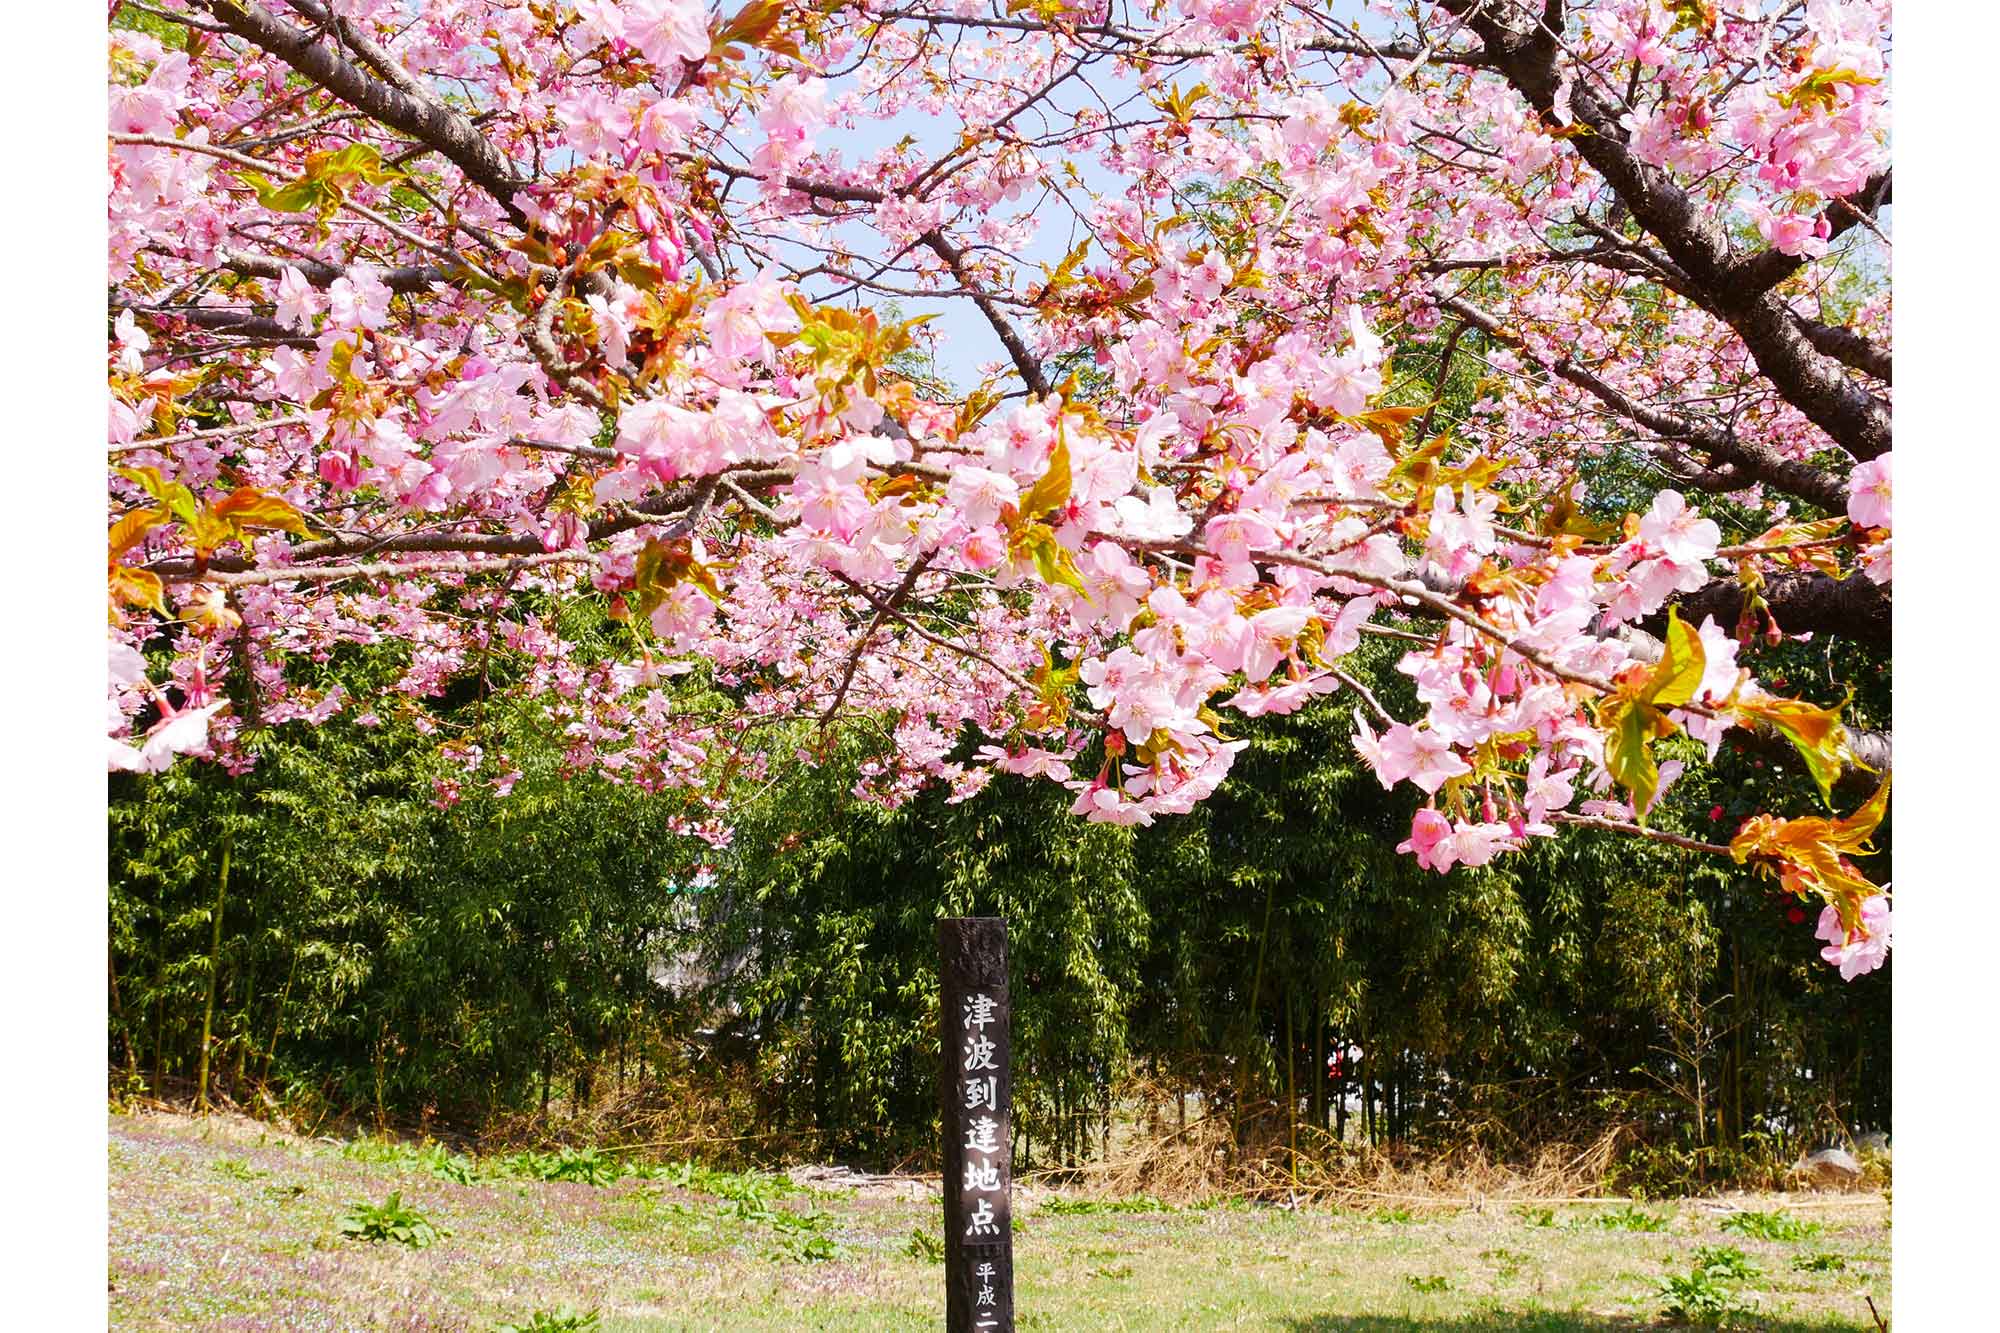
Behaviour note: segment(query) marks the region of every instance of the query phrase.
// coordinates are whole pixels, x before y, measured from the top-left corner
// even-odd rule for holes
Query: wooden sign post
[[[943,1173],[948,1333],[1014,1333],[1011,1207],[1011,1063],[1006,929],[1001,918],[949,918],[938,921],[941,984]]]

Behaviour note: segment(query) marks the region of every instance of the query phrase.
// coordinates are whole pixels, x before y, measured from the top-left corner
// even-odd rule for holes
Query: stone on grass
[[[1812,1153],[1801,1159],[1792,1169],[1792,1175],[1804,1177],[1817,1187],[1845,1188],[1858,1184],[1864,1174],[1861,1164],[1852,1154],[1837,1148],[1827,1148]]]

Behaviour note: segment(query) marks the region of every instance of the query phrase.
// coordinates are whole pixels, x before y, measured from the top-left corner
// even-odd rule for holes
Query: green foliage
[[[615,1184],[630,1172],[627,1163],[595,1148],[577,1149],[565,1146],[552,1153],[525,1151],[508,1156],[501,1161],[500,1167],[506,1174],[519,1178],[546,1181],[565,1181],[605,1187]]]
[[[1761,1240],[1784,1242],[1798,1242],[1818,1236],[1823,1228],[1819,1223],[1800,1219],[1783,1212],[1738,1211],[1724,1218],[1720,1225],[1722,1230]]]
[[[223,1158],[213,1164],[216,1171],[233,1179],[244,1181],[251,1181],[264,1177],[267,1173],[252,1167],[245,1160],[233,1158]]]
[[[1451,1285],[1447,1277],[1443,1275],[1431,1274],[1433,1275],[1406,1275],[1405,1280],[1407,1285],[1417,1292],[1434,1293],[1448,1291]]]
[[[324,1111],[430,1112],[468,1127],[553,1091],[588,1101],[596,1068],[608,1053],[665,1036],[671,1017],[650,974],[662,944],[679,927],[681,907],[661,886],[687,879],[697,853],[665,828],[674,811],[640,791],[560,773],[560,755],[527,719],[496,709],[487,714],[488,743],[506,746],[525,776],[506,799],[474,790],[448,811],[431,805],[432,743],[395,721],[371,730],[335,721],[317,729],[253,736],[258,767],[238,779],[211,765],[179,765],[156,777],[114,776],[111,785],[112,1058],[150,1086],[194,1070],[209,966],[208,933],[221,835],[235,848],[223,935],[213,1062],[221,1082],[247,1101],[246,1083],[262,1083],[279,1100],[324,1101]]]
[[[943,1263],[946,1255],[944,1243],[940,1237],[921,1227],[912,1230],[909,1241],[904,1252],[911,1257],[929,1263]]]
[[[495,1333],[594,1333],[601,1325],[598,1311],[579,1312],[566,1304],[555,1310],[536,1310],[529,1316],[496,1326]]]
[[[785,1176],[762,1172],[738,1172],[714,1169],[689,1160],[671,1165],[651,1168],[649,1178],[680,1188],[711,1195],[730,1203],[753,1209],[768,1208],[771,1201],[801,1192],[798,1186]]]
[[[1750,1280],[1761,1275],[1761,1271],[1740,1248],[1732,1246],[1703,1246],[1697,1248],[1694,1255],[1696,1268],[1720,1278],[1736,1281]]]
[[[730,790],[734,843],[721,851],[673,831],[689,799],[565,773],[558,736],[506,691],[513,668],[498,654],[486,674],[453,683],[441,714],[464,736],[508,757],[524,775],[505,799],[468,782],[457,805],[433,805],[433,778],[463,778],[402,718],[250,733],[257,766],[239,779],[199,763],[111,779],[111,1064],[133,1095],[187,1078],[197,1065],[220,837],[234,845],[211,1057],[219,1086],[245,1102],[261,1094],[307,1123],[351,1111],[474,1130],[510,1111],[584,1112],[616,1069],[671,1058],[725,1081],[757,1128],[838,1160],[904,1162],[936,1152],[936,918],[999,913],[1011,926],[1018,1167],[1073,1166],[1105,1150],[1107,1119],[1135,1077],[1208,1106],[1248,1150],[1299,1140],[1471,1144],[1497,1155],[1624,1131],[1613,1186],[1634,1195],[1757,1182],[1811,1134],[1890,1122],[1888,986],[1840,983],[1769,888],[1727,862],[1587,831],[1441,877],[1394,852],[1416,805],[1409,791],[1385,792],[1352,752],[1350,698],[1246,723],[1231,780],[1193,813],[1134,830],[1080,822],[1060,786],[1001,775],[973,802],[930,791],[891,809],[854,801],[862,746],[837,735],[817,768],[774,771],[753,790]],[[1660,829],[1715,838],[1751,808],[1815,794],[1796,760],[1725,747],[1713,769],[1695,761],[1651,816]],[[1789,644],[1769,656],[1805,693],[1818,678],[1864,679],[1856,714],[1886,716],[1887,696],[1843,646]],[[402,675],[407,647],[348,649],[298,677],[299,690],[377,690]],[[1416,707],[1397,643],[1369,638],[1348,665],[1394,711]],[[523,1175],[607,1184],[624,1168],[584,1151],[566,1165],[516,1163]],[[600,601],[531,610],[575,640],[609,632]],[[467,1184],[478,1168],[438,1150],[396,1149],[396,1166]],[[1443,388],[1442,423],[1477,398],[1476,357],[1458,356]],[[1654,743],[1658,758],[1694,759],[1700,747],[1678,737]],[[710,688],[696,673],[672,703],[697,708]],[[1353,1044],[1367,1055],[1325,1077],[1328,1055]]]
[[[1599,1229],[1633,1232],[1654,1233],[1665,1231],[1670,1224],[1671,1218],[1649,1212],[1629,1204],[1619,1208],[1602,1211],[1592,1217],[1589,1224]]]
[[[1717,1188],[1759,1189],[1775,1183],[1785,1163],[1781,1152],[1764,1133],[1754,1131],[1745,1135],[1742,1147],[1714,1143],[1698,1145],[1675,1141],[1637,1144],[1622,1153],[1606,1176],[1608,1187],[1638,1196],[1664,1196],[1685,1192],[1691,1181]]]
[[[440,1148],[428,1163],[428,1169],[437,1178],[463,1185],[472,1185],[479,1177],[478,1166],[473,1160],[460,1153],[445,1153]]]
[[[339,1231],[347,1237],[376,1243],[390,1241],[417,1249],[426,1248],[451,1233],[434,1225],[419,1211],[402,1203],[399,1192],[392,1192],[382,1204],[354,1203],[339,1221]]]
[[[1666,1318],[1706,1324],[1720,1324],[1754,1312],[1754,1305],[1743,1300],[1731,1285],[1728,1277],[1698,1265],[1685,1275],[1667,1275],[1657,1279],[1657,1290],[1664,1303],[1660,1313]]]
[[[1838,1254],[1828,1253],[1813,1253],[1794,1256],[1791,1266],[1794,1270],[1816,1272],[1843,1272],[1847,1267],[1847,1260]]]
[[[1385,1225],[1409,1225],[1415,1222],[1414,1214],[1407,1208],[1400,1206],[1377,1208],[1370,1215],[1370,1220]]]
[[[831,1262],[839,1257],[839,1250],[832,1238],[815,1230],[794,1237],[777,1251],[777,1257],[795,1262],[806,1263]]]

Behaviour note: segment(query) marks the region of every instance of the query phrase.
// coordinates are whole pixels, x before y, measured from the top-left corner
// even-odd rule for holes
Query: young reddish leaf
[[[197,556],[204,558],[211,555],[228,541],[240,539],[243,535],[240,529],[217,516],[212,508],[204,504],[191,523],[187,525],[187,537]]]
[[[1405,428],[1409,423],[1421,417],[1438,404],[1432,403],[1414,406],[1384,407],[1361,413],[1348,419],[1354,424],[1370,430],[1381,439],[1385,447],[1393,453],[1400,448]]]
[[[109,572],[109,590],[116,619],[116,605],[135,606],[153,610],[164,616],[168,614],[164,601],[164,585],[160,577],[150,571],[114,563]]]
[[[239,529],[272,529],[289,531],[303,537],[311,537],[304,515],[288,502],[254,487],[244,485],[214,506],[214,513],[218,518]]]
[[[119,519],[109,531],[109,558],[114,562],[140,542],[148,532],[170,521],[172,516],[161,507],[151,507],[131,511]]]
[[[1741,865],[1755,856],[1776,863],[1786,886],[1795,892],[1816,894],[1839,909],[1843,923],[1851,928],[1857,923],[1860,904],[1879,890],[1847,859],[1848,855],[1873,855],[1872,836],[1886,813],[1890,783],[1886,777],[1869,800],[1846,819],[1834,820],[1813,817],[1785,820],[1765,814],[1748,821],[1730,843],[1731,856]]]
[[[1831,787],[1847,765],[1863,766],[1853,752],[1838,709],[1821,708],[1801,700],[1766,697],[1738,703],[1737,716],[1750,725],[1765,724],[1789,739],[1800,754],[1819,789],[1824,803],[1831,809]]]

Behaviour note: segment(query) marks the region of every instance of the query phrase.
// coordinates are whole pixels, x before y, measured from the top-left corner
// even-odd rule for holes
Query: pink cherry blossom
[[[1451,822],[1434,809],[1426,807],[1418,810],[1413,820],[1410,837],[1396,847],[1397,852],[1414,854],[1420,866],[1442,872],[1448,871],[1457,857]]]
[[[562,746],[562,768],[662,794],[670,836],[728,844],[736,796],[833,752],[855,759],[854,798],[894,808],[931,786],[968,801],[1002,773],[1068,784],[1080,817],[1135,825],[1193,810],[1232,773],[1235,723],[1353,694],[1355,751],[1383,785],[1427,804],[1406,848],[1431,868],[1494,864],[1574,810],[1649,838],[1610,768],[1607,696],[1643,679],[1674,607],[1684,624],[1764,589],[1754,625],[1703,617],[1696,695],[1666,715],[1710,753],[1784,697],[1756,634],[1857,641],[1835,664],[1887,654],[1894,312],[1884,209],[1892,136],[1889,5],[1859,0],[1688,13],[1657,0],[1580,0],[1547,11],[1555,31],[1496,60],[1486,48],[1513,19],[1375,5],[1364,49],[1276,0],[1185,0],[1144,7],[710,6],[691,0],[572,0],[546,13],[487,0],[340,7],[387,62],[274,6],[297,40],[212,6],[219,31],[180,51],[124,26],[107,29],[107,426],[114,763],[151,770],[184,754],[247,772],[246,688],[265,728],[405,721],[451,760],[440,802],[514,790],[516,757],[468,745],[443,704],[480,670]],[[1694,750],[1653,745],[1667,808],[1686,803]],[[1618,216],[1635,250],[1613,263],[1577,221]],[[211,540],[223,504],[288,520]],[[1367,688],[1382,635],[1401,644],[1394,690]],[[1761,865],[1811,892],[1813,859],[1771,852]],[[1219,182],[1256,182],[1220,212],[1185,207]],[[349,679],[356,648],[390,650],[396,672]],[[1791,792],[1769,783],[1773,818],[1798,819]]]
[[[288,265],[284,268],[279,282],[275,318],[281,323],[295,329],[305,329],[320,306],[318,295],[297,267]]]
[[[1885,453],[1856,467],[1849,479],[1848,517],[1858,528],[1892,528],[1891,453]]]
[[[1687,505],[1686,498],[1676,491],[1666,490],[1656,496],[1649,511],[1641,520],[1639,527],[1640,540],[1652,551],[1682,567],[1693,567],[1713,557],[1720,543],[1720,529],[1714,521],[1701,516]]]
[[[1843,925],[1838,909],[1830,904],[1823,909],[1817,924],[1817,938],[1828,942],[1828,947],[1821,950],[1822,959],[1839,968],[1843,981],[1873,971],[1884,963],[1893,941],[1893,921],[1888,895],[1878,893],[1864,900],[1858,910],[1859,927],[1851,932]]]

